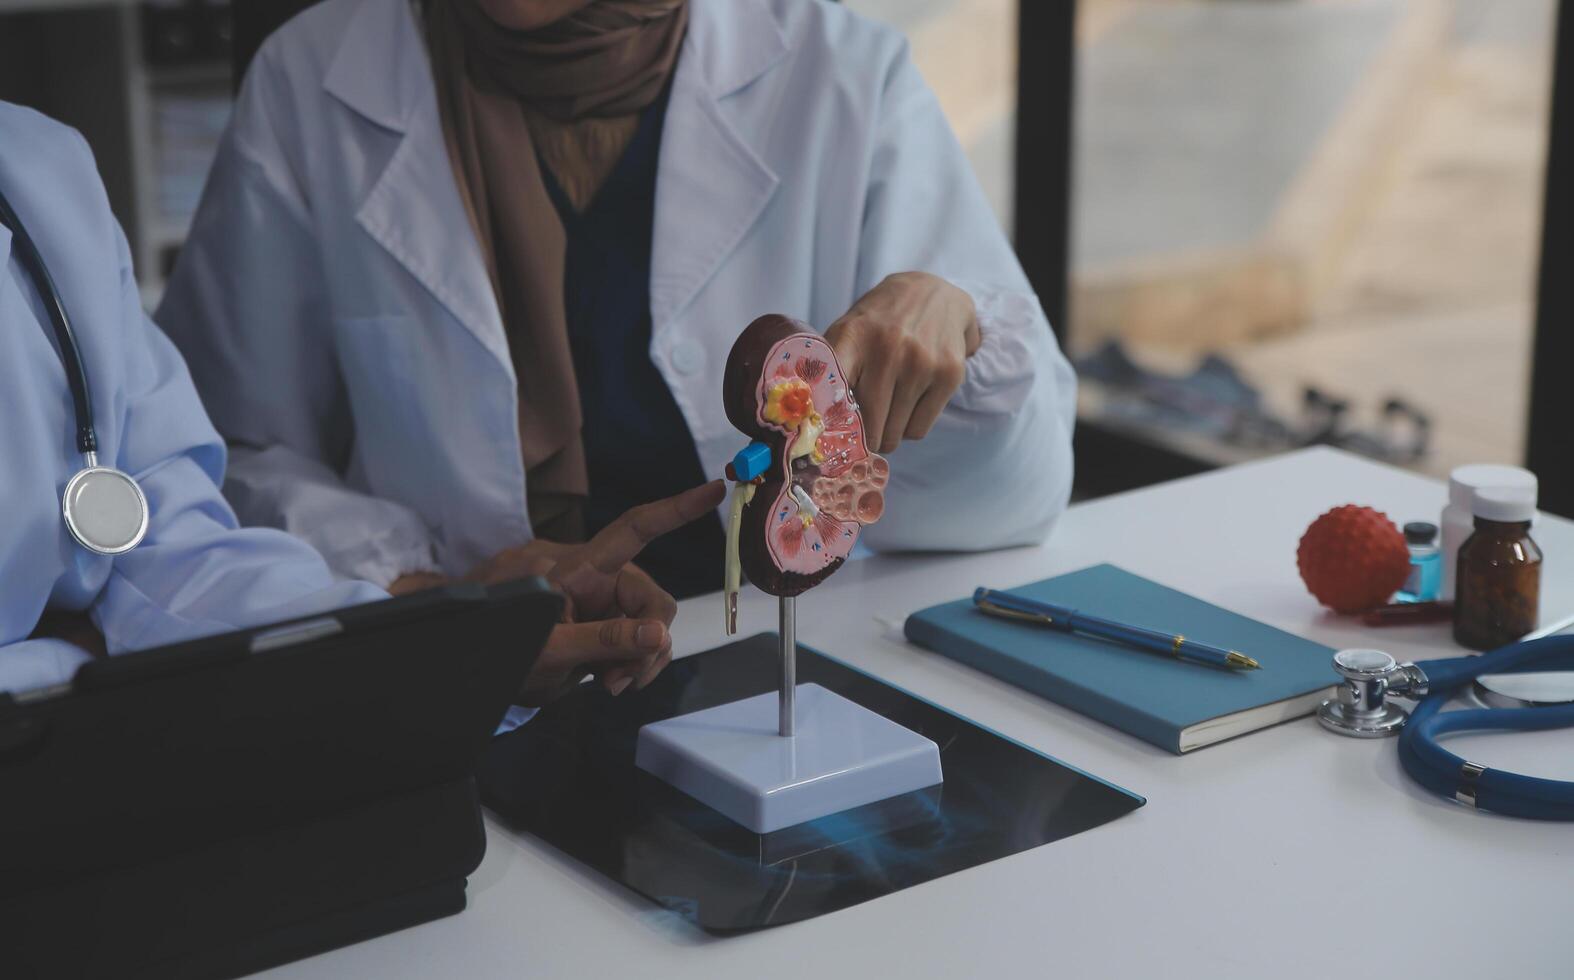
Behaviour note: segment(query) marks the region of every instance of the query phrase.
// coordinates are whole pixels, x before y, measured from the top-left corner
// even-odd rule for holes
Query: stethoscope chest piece
[[[1317,713],[1318,720],[1325,728],[1342,735],[1361,738],[1379,738],[1397,734],[1409,717],[1403,709],[1387,700],[1389,692],[1413,697],[1424,692],[1424,677],[1420,679],[1421,691],[1416,690],[1415,678],[1406,670],[1412,665],[1401,665],[1388,653],[1369,649],[1340,650],[1333,659],[1334,668],[1345,680],[1336,690],[1335,697],[1321,703]]]
[[[1323,702],[1317,712],[1320,724],[1339,735],[1367,738],[1398,734],[1400,765],[1409,776],[1431,791],[1464,804],[1510,816],[1574,821],[1574,782],[1546,779],[1488,767],[1453,754],[1439,743],[1443,737],[1462,731],[1540,731],[1574,727],[1574,635],[1545,637],[1513,643],[1476,657],[1447,658],[1401,664],[1384,652],[1366,649],[1342,650],[1335,655],[1333,666],[1342,679],[1334,697]],[[1442,711],[1446,703],[1473,681],[1489,707]],[[1390,696],[1416,701],[1409,713],[1387,701]],[[1531,709],[1506,707],[1511,704],[1540,705]]]
[[[75,474],[67,484],[62,499],[62,513],[70,534],[84,548],[99,555],[112,556],[123,554],[134,548],[145,536],[149,521],[149,510],[145,496],[134,479],[119,469],[97,465],[90,458],[89,465]]]

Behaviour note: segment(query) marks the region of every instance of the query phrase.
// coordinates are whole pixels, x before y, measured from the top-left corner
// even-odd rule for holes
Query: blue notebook
[[[1192,639],[1246,653],[1262,663],[1257,671],[1230,671],[1184,662],[1091,637],[992,617],[976,611],[970,598],[923,609],[906,619],[905,632],[909,640],[1178,754],[1310,713],[1339,681],[1331,666],[1332,650],[1104,563],[1008,591],[1121,622],[1184,635]]]

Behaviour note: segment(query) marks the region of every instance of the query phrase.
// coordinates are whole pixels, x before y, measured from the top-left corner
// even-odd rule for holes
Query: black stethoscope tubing
[[[84,548],[106,558],[124,554],[137,546],[148,531],[151,515],[146,497],[135,478],[111,465],[100,465],[89,377],[64,303],[41,252],[8,199],[0,191],[0,223],[10,230],[21,264],[26,268],[53,329],[56,352],[64,369],[76,417],[75,444],[85,464],[66,484],[61,496],[61,512],[68,532]]]
[[[83,454],[97,454],[97,440],[89,380],[76,338],[59,292],[38,248],[2,191],[0,191],[0,223],[8,228],[44,306],[55,336],[57,352],[65,371],[76,417],[76,449]]]

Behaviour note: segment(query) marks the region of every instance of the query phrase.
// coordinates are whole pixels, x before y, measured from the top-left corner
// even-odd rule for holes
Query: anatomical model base
[[[783,738],[776,730],[777,694],[769,693],[649,724],[640,731],[635,764],[756,833],[767,833],[943,782],[937,743],[817,684],[803,684],[797,688],[798,734]]]

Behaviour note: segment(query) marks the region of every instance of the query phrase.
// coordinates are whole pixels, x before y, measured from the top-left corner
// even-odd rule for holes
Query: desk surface
[[[1345,501],[1371,504],[1397,520],[1436,519],[1446,492],[1432,481],[1331,450],[1309,450],[1072,507],[1045,546],[979,555],[879,557],[850,564],[800,603],[800,640],[1076,766],[1147,796],[1149,805],[1105,827],[808,922],[729,939],[709,938],[537,841],[489,820],[486,858],[471,880],[465,913],[280,969],[277,977],[751,977],[1163,976],[1316,978],[1342,976],[1543,977],[1563,974],[1573,956],[1574,828],[1479,814],[1425,793],[1403,775],[1391,740],[1362,741],[1325,734],[1310,717],[1178,757],[906,643],[893,626],[916,608],[962,595],[981,582],[1007,587],[1105,560],[1333,647],[1379,645],[1405,660],[1456,652],[1443,625],[1368,630],[1320,611],[1299,582],[1293,558],[1299,535],[1316,515]],[[1567,731],[1500,738],[1462,737],[1454,743],[1472,760],[1574,779],[1574,755]],[[1544,622],[1574,611],[1574,523],[1543,517],[1535,533],[1547,556],[1542,587]],[[680,654],[723,643],[719,601],[713,596],[683,602],[674,633]],[[742,633],[775,628],[774,600],[751,593],[739,612]]]

